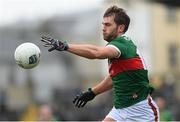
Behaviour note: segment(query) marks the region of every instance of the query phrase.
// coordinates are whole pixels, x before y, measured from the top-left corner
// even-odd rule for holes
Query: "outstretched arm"
[[[87,44],[69,44],[69,47],[67,51],[74,54],[87,58],[92,59],[103,59],[116,57],[120,54],[119,53],[115,48],[111,47],[106,47],[98,46]]]
[[[90,88],[85,92],[81,92],[81,93],[77,95],[73,101],[73,102],[75,105],[75,106],[79,108],[80,107],[84,107],[87,102],[93,100],[95,96],[104,92],[112,88],[112,81],[110,76],[107,76],[105,79],[98,84],[92,88]]]
[[[76,55],[91,59],[102,59],[118,57],[120,56],[120,50],[119,52],[116,48],[109,46],[104,46],[106,47],[92,45],[88,44],[68,44],[67,42],[63,42],[59,40],[51,38],[51,37],[42,36],[41,39],[42,42],[44,42],[44,46],[46,47],[50,47],[48,51],[50,51],[50,52],[54,50],[63,51],[67,51],[73,54],[77,54]]]

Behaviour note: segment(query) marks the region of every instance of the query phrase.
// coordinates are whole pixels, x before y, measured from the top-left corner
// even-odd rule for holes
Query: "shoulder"
[[[123,43],[124,39],[121,37],[117,37],[117,38],[108,43],[107,45],[113,45],[118,46],[119,45],[123,45]]]
[[[121,50],[123,50],[121,49],[125,50],[129,48],[136,47],[136,46],[132,40],[132,39],[126,36],[121,36],[117,38],[108,43],[107,45],[113,45],[117,47]]]
[[[118,37],[107,44],[114,44],[112,43],[122,44],[126,44],[133,43],[134,44],[131,38],[127,36],[122,36]]]

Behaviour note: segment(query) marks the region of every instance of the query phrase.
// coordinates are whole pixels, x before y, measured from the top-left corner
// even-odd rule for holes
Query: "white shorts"
[[[114,106],[112,109],[106,117],[111,118],[119,122],[135,122],[133,121],[142,122],[159,122],[159,110],[156,104],[152,99],[150,96],[149,98],[129,107],[121,109],[116,109]]]

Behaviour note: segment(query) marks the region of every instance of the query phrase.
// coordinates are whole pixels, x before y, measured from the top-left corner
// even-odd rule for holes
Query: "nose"
[[[102,30],[104,34],[105,30],[105,29],[103,28]]]
[[[105,32],[106,30],[104,26],[103,25],[102,31]]]

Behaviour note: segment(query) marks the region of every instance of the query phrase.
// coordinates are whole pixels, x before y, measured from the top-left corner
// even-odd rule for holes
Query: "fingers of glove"
[[[44,47],[52,47],[52,44],[43,44]]]
[[[47,44],[51,44],[51,41],[43,39],[41,39],[41,41]]]
[[[75,104],[76,107],[78,107],[78,106],[81,102],[83,100],[78,99]]]
[[[84,107],[85,106],[87,102],[83,102],[81,105],[81,107]]]
[[[51,48],[47,50],[50,52],[56,49],[55,47],[51,47]]]
[[[51,37],[43,36],[40,38],[43,40],[49,40],[49,41],[53,39]]]
[[[78,99],[78,96],[76,96],[73,101],[74,104]]]
[[[74,104],[82,95],[82,93],[80,93],[76,95],[73,101]]]
[[[83,103],[84,103],[84,101],[80,101],[77,106],[79,109]]]
[[[56,40],[50,37],[42,36],[41,39],[42,42],[44,42],[48,44],[51,44]]]

